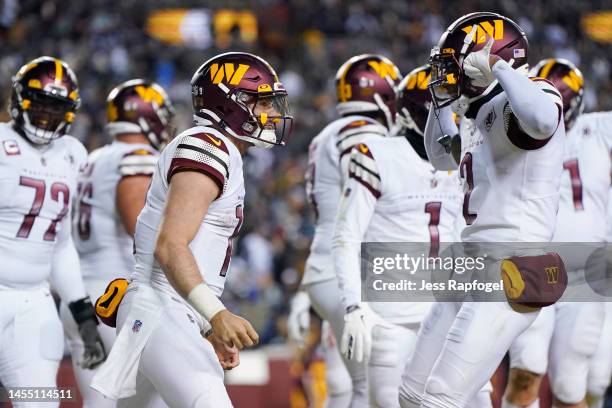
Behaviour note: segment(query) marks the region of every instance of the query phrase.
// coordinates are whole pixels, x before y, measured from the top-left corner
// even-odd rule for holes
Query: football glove
[[[490,37],[484,47],[478,51],[470,53],[465,59],[463,63],[463,69],[466,75],[470,78],[472,85],[487,88],[495,79],[490,66],[489,63],[490,52],[494,41],[493,37]],[[476,32],[477,31],[475,27],[473,27],[472,32]]]
[[[73,302],[69,304],[69,308],[78,326],[80,336],[84,344],[84,352],[80,362],[80,366],[85,369],[93,369],[105,361],[107,355],[101,338],[97,330],[98,321],[93,306],[89,297],[87,297]]]
[[[374,326],[379,325],[389,328],[392,326],[369,308],[368,304],[362,303],[359,305],[355,305],[347,308],[347,312],[344,317],[345,323],[341,341],[341,352],[348,360],[356,360],[357,362],[368,361],[370,356],[372,345],[372,330]]]
[[[300,347],[304,347],[305,339],[310,327],[310,307],[311,305],[309,297],[307,293],[299,290],[291,300],[290,311],[287,322],[288,338]]]

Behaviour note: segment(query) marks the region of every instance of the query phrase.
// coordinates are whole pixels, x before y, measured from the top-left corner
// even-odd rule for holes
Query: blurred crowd
[[[26,61],[41,55],[52,55],[66,60],[78,74],[83,103],[72,131],[90,150],[109,141],[104,132],[106,94],[119,82],[136,77],[152,78],[166,88],[177,109],[177,125],[180,131],[191,125],[190,77],[198,66],[216,53],[232,50],[250,51],[266,58],[277,70],[288,91],[296,126],[288,147],[269,150],[252,150],[246,159],[247,196],[246,217],[240,239],[234,245],[235,251],[225,297],[239,312],[251,318],[259,329],[264,343],[282,341],[288,300],[297,287],[314,230],[303,187],[308,142],[335,116],[334,74],[338,67],[349,57],[361,53],[381,53],[389,57],[405,72],[427,62],[429,51],[448,24],[463,14],[475,11],[495,11],[511,17],[526,31],[530,42],[530,60],[532,64],[544,57],[561,57],[569,59],[581,67],[586,78],[586,105],[588,111],[612,109],[611,53],[609,43],[593,41],[583,30],[580,19],[590,12],[611,9],[610,1],[431,0],[423,1],[391,0],[266,0],[254,1],[86,0],[0,0],[0,32],[2,55],[0,62],[0,94],[5,102],[10,92],[10,77]],[[210,32],[198,31],[203,38],[191,43],[163,42],[146,29],[151,14],[160,10],[178,8],[204,10],[212,16],[223,10],[239,13],[244,12],[255,18],[255,31],[247,35],[231,23],[221,31],[219,21],[212,19]]]

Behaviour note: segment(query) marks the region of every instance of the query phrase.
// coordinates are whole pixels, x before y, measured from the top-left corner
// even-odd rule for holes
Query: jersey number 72
[[[38,217],[44,203],[46,188],[46,184],[45,180],[37,179],[24,176],[20,176],[20,185],[26,187],[35,189],[34,199],[28,215],[26,214],[18,231],[16,237],[21,238],[28,238],[36,218]],[[55,219],[53,219],[43,236],[44,241],[55,241],[57,223],[61,221],[65,217],[69,210],[70,196],[70,191],[68,186],[61,182],[54,182],[51,186],[50,191],[51,199],[59,203],[61,193],[62,197],[63,207]]]

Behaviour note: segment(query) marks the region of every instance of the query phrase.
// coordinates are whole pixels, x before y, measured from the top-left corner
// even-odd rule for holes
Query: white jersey
[[[195,171],[204,173],[219,185],[220,195],[212,202],[196,236],[189,245],[203,279],[219,297],[222,293],[231,257],[233,239],[238,233],[243,219],[243,202],[245,194],[241,154],[231,141],[213,128],[202,126],[196,126],[185,131],[176,137],[160,154],[143,210],[138,217],[135,234],[135,265],[132,277],[135,281],[144,283],[172,294],[176,293],[169,283],[163,271],[153,257],[158,227],[162,216],[171,179],[174,174],[183,171]]]
[[[119,277],[127,277],[133,268],[133,240],[126,230],[120,218],[116,204],[116,191],[118,183],[125,177],[139,175],[152,176],[158,156],[157,151],[147,144],[131,144],[117,141],[97,149],[90,154],[86,166],[79,175],[79,196],[75,208],[75,216],[73,220],[73,236],[80,259],[83,278],[110,280]]]
[[[607,223],[603,221],[608,219],[608,198],[610,191],[612,166],[611,162],[612,146],[612,112],[600,112],[580,115],[567,135],[563,165],[564,173],[561,182],[558,220],[553,240],[559,242],[607,242]]]
[[[306,190],[316,218],[314,235],[301,284],[307,284],[335,278],[331,251],[331,242],[333,234],[337,208],[348,167],[349,156],[350,150],[365,137],[369,135],[388,136],[388,131],[383,125],[371,118],[353,115],[335,120],[322,130],[311,142],[309,148],[309,162],[306,177]]]
[[[606,242],[611,243],[612,243],[612,185],[609,190],[608,203],[608,209],[607,218],[606,216],[607,223]]]
[[[34,146],[13,129],[10,123],[0,123],[0,195],[3,199],[0,203],[0,257],[2,264],[0,271],[0,288],[15,288],[26,289],[44,285],[52,271],[54,259],[54,250],[62,241],[70,239],[71,202],[77,191],[77,177],[79,169],[86,162],[87,152],[83,145],[76,139],[70,136],[63,136],[44,146]]]
[[[429,244],[429,256],[437,256],[441,242],[455,242],[458,238],[455,228],[455,219],[460,216],[462,197],[459,180],[456,172],[436,171],[431,164],[420,157],[405,137],[381,138],[368,137],[351,152],[348,172],[349,176],[339,206],[333,241],[333,255],[345,306],[356,304],[361,300],[360,279],[360,246],[362,242],[396,242]],[[370,307],[391,323],[417,323],[423,320],[430,307],[429,303],[409,302],[400,304],[392,302],[371,302]],[[414,256],[422,255],[423,246],[419,246]]]
[[[563,169],[564,127],[560,116],[557,128],[550,138],[542,140],[534,139],[521,129],[511,107],[506,93],[500,87],[469,108],[477,111],[471,131],[460,131],[462,148],[460,170],[464,188],[463,214],[467,224],[461,235],[462,241],[483,242],[549,242],[553,235],[559,199],[559,185]],[[547,81],[539,78],[531,79],[561,107],[561,98],[555,87]],[[470,126],[470,121],[462,121],[462,126]]]

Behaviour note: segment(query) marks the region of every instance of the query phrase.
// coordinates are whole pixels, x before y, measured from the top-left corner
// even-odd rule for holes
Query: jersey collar
[[[503,89],[500,84],[497,84],[488,94],[471,103],[467,111],[466,112],[465,116],[470,119],[475,119],[477,115],[479,110],[481,107],[503,91]]]

